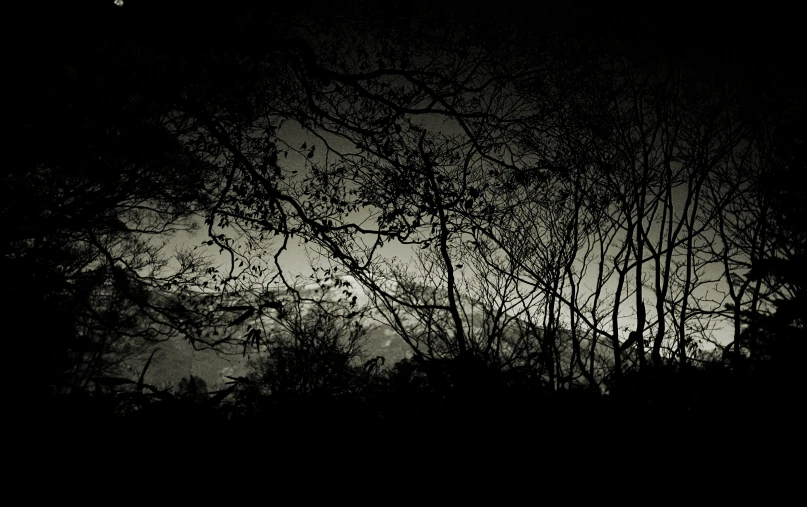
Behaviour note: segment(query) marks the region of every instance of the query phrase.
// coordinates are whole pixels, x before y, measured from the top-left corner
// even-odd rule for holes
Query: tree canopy
[[[274,296],[279,286],[300,301],[308,299],[282,262],[296,243],[325,260],[329,279],[349,273],[367,293],[377,316],[411,347],[415,363],[436,383],[483,377],[502,386],[521,374],[550,393],[584,388],[617,396],[645,378],[662,385],[665,371],[688,371],[723,359],[732,368],[776,357],[803,357],[804,194],[794,184],[804,167],[803,98],[781,67],[775,80],[755,43],[728,44],[732,32],[688,16],[609,18],[597,9],[549,8],[531,17],[510,2],[490,3],[477,9],[439,2],[315,4],[261,9],[154,11],[135,2],[46,15],[44,33],[19,68],[22,116],[16,119],[12,146],[19,155],[4,175],[2,217],[8,228],[2,251],[13,354],[32,358],[41,370],[31,392],[89,389],[95,379],[118,375],[119,358],[147,343],[181,335],[197,347],[264,344],[277,353],[263,369],[264,379],[293,393],[303,388],[277,372],[321,365],[290,344],[332,323],[332,310],[320,304],[319,320],[291,330],[292,342],[256,337],[263,318],[280,322],[290,307]],[[202,231],[206,248],[169,254],[163,244],[180,233]],[[352,370],[343,364],[339,375],[321,377],[350,385]],[[356,355],[328,342],[342,361]],[[779,51],[776,65],[796,65]],[[798,363],[783,365],[798,380]]]

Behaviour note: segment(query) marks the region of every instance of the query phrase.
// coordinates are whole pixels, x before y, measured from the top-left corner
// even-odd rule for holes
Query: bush
[[[363,388],[367,380],[367,374],[360,365],[360,341],[365,331],[355,322],[330,313],[320,306],[308,312],[292,312],[286,316],[283,329],[273,334],[266,345],[264,357],[251,363],[251,372],[241,381],[235,394],[235,405],[243,416],[277,415],[279,409],[288,416],[292,411],[298,413],[335,409],[336,405],[348,405],[359,400]]]

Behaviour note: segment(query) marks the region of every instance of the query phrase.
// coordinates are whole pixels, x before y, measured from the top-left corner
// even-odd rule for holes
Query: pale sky
[[[312,275],[311,262],[316,266],[324,266],[327,261],[320,258],[314,250],[295,237],[289,240],[287,250],[280,256],[280,262],[287,280],[292,282],[298,274],[304,279]],[[293,148],[298,148],[305,142],[309,148],[317,144],[317,149],[312,160],[316,163],[323,163],[326,152],[321,140],[292,121],[287,121],[277,133],[278,138]],[[169,242],[166,253],[178,246],[193,247],[201,244],[208,239],[206,227],[202,227],[195,235],[179,233]],[[379,253],[387,258],[395,257],[403,263],[409,262],[414,256],[415,250],[409,245],[402,245],[396,242],[389,242]],[[288,158],[282,158],[279,162],[285,171],[298,170],[301,174],[305,171],[306,158],[302,155],[289,150]],[[432,131],[440,131],[450,134],[457,130],[456,126],[444,121],[444,117],[426,118],[423,126]],[[635,311],[635,301],[631,299],[623,303],[620,322],[620,329],[635,328],[635,319],[629,315]],[[228,254],[219,255],[217,246],[200,246],[199,251],[209,253],[214,259],[219,258],[221,270],[229,269],[229,258]],[[645,286],[645,299],[648,310],[648,320],[653,320],[655,313],[651,278]],[[339,151],[351,151],[355,149],[344,141],[325,134],[330,144]],[[596,266],[589,266],[584,284],[593,288],[595,281]],[[731,331],[714,334],[715,338],[724,343],[731,341]],[[274,250],[281,244],[277,241],[269,245]],[[610,324],[604,324],[604,330],[611,332]],[[626,339],[628,332],[620,333],[620,339]],[[645,335],[650,336],[648,330]]]

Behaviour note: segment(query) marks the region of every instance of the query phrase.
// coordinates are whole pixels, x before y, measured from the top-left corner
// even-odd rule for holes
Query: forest
[[[802,425],[798,400],[804,396],[805,320],[805,92],[796,79],[795,34],[783,25],[778,38],[737,36],[750,19],[689,19],[685,13],[619,15],[592,6],[543,7],[534,12],[512,2],[312,2],[305,6],[156,10],[145,3],[111,1],[56,8],[33,17],[39,38],[14,60],[12,100],[22,105],[12,116],[11,162],[3,173],[3,251],[6,357],[13,359],[12,417],[29,426],[56,418],[88,435],[128,427],[144,433],[169,424],[189,433],[241,428],[293,432],[324,443],[340,434],[400,434],[419,439],[511,431],[541,440],[603,438],[639,444],[649,438],[682,443],[728,435],[765,438]],[[191,375],[170,386],[149,383],[154,344],[164,347],[178,339],[198,350],[254,356],[248,374],[227,376],[217,385]],[[362,346],[379,325],[407,351],[395,360]],[[134,372],[122,366],[132,357],[146,358]]]

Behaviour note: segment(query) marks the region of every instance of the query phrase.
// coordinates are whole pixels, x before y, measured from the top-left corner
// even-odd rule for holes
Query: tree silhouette
[[[781,123],[786,107],[756,101],[772,91],[749,75],[738,80],[735,55],[712,67],[718,48],[696,52],[648,33],[609,33],[593,8],[575,23],[564,11],[534,24],[494,5],[465,13],[416,1],[408,12],[364,6],[331,17],[334,7],[319,4],[310,14],[290,7],[214,16],[200,8],[187,23],[174,11],[160,17],[157,40],[140,35],[147,11],[112,11],[100,43],[66,46],[27,68],[36,78],[24,98],[33,105],[15,140],[24,156],[4,180],[4,220],[9,229],[2,250],[16,337],[31,334],[27,326],[43,312],[51,316],[29,340],[17,339],[15,353],[43,344],[41,392],[51,389],[65,371],[85,379],[98,375],[101,367],[78,368],[79,354],[100,357],[100,345],[182,334],[197,348],[262,350],[268,357],[245,385],[276,400],[333,399],[351,391],[359,373],[357,331],[335,323],[355,310],[337,313],[315,301],[317,310],[305,316],[300,305],[307,297],[282,268],[293,242],[356,278],[378,309],[378,315],[412,348],[413,360],[392,371],[443,401],[445,395],[472,404],[489,387],[521,383],[554,396],[586,387],[646,403],[668,398],[638,391],[646,378],[651,391],[668,389],[670,378],[692,379],[723,324],[733,329],[733,366],[749,357],[802,357],[803,333],[803,229],[794,218],[803,212],[803,196],[791,184],[803,163],[803,138]],[[177,230],[192,230],[196,217],[205,224],[205,245],[225,258],[218,268],[186,251],[169,273],[153,243]],[[286,288],[294,303],[288,305],[271,286]],[[390,247],[413,262],[391,259]],[[782,343],[798,353],[771,352]]]
[[[312,424],[325,414],[350,416],[355,404],[361,400],[363,389],[374,375],[362,367],[361,354],[362,338],[366,330],[359,324],[360,320],[351,314],[340,311],[338,301],[326,301],[322,296],[314,301],[288,302],[286,314],[269,327],[266,336],[262,338],[257,358],[252,360],[250,372],[245,378],[235,379],[234,409],[241,421],[249,423],[250,419],[259,418],[273,424],[288,423],[305,425]]]
[[[142,76],[154,67],[145,68],[120,44],[102,39],[88,46],[72,41],[56,47],[35,47],[20,70],[23,85],[16,96],[28,106],[11,139],[21,154],[4,174],[2,220],[8,225],[1,248],[3,270],[9,278],[4,290],[10,337],[9,352],[12,357],[30,357],[37,370],[22,387],[21,401],[44,396],[89,388],[92,377],[120,372],[120,361],[141,351],[146,340],[165,339],[170,330],[153,319],[162,310],[152,297],[166,286],[194,285],[194,259],[186,255],[172,271],[160,245],[174,233],[194,230],[193,214],[208,202],[206,186],[213,180],[209,165],[183,148],[176,137],[162,127],[170,106],[143,93]]]
[[[751,269],[747,276],[748,282],[769,288],[769,306],[752,306],[743,312],[745,326],[738,340],[748,349],[748,359],[736,353],[732,358],[739,370],[750,375],[757,387],[776,394],[789,402],[803,392],[805,386],[800,361],[804,357],[807,341],[803,311],[805,300],[805,227],[800,217],[804,216],[805,195],[802,189],[789,183],[795,174],[805,169],[804,131],[800,125],[803,115],[803,108],[792,112],[775,125],[771,155],[772,170],[766,174],[767,180],[763,187],[764,197],[770,204],[768,215],[770,249],[762,251],[752,259]]]

